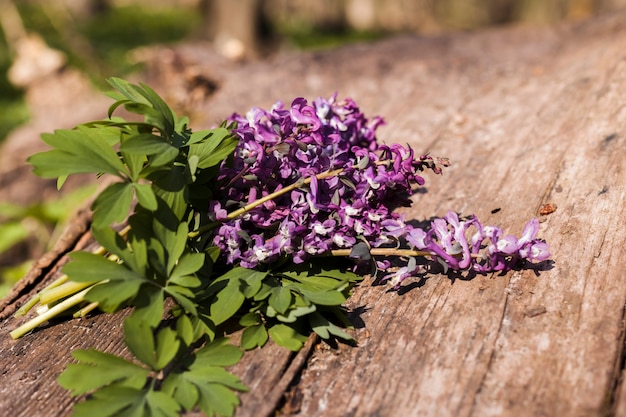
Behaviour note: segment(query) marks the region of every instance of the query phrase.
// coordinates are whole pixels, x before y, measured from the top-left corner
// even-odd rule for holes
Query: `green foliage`
[[[116,100],[109,110],[109,120],[88,123],[71,130],[59,130],[43,137],[53,150],[33,155],[29,160],[39,175],[64,179],[76,173],[108,174],[118,179],[97,196],[92,206],[94,213],[92,234],[109,256],[80,252],[74,253],[63,270],[73,281],[92,284],[84,298],[106,312],[113,312],[128,305],[134,309],[124,322],[124,340],[135,361],[92,350],[73,352],[78,363],[70,364],[58,381],[75,395],[89,394],[86,400],[75,407],[76,416],[172,416],[198,407],[207,415],[231,416],[239,401],[233,391],[246,389],[237,378],[224,369],[240,360],[243,351],[219,338],[228,329],[242,329],[241,348],[251,349],[265,345],[270,338],[276,343],[294,351],[300,349],[312,331],[325,339],[354,340],[339,326],[349,326],[341,305],[361,278],[331,262],[311,262],[296,266],[288,262],[268,270],[254,270],[238,267],[220,270],[214,264],[220,253],[202,234],[218,224],[209,221],[206,208],[216,185],[216,167],[232,155],[237,143],[229,125],[193,133],[188,127],[186,119],[177,117],[151,88],[114,78],[108,81],[117,90],[109,95]],[[111,115],[119,106],[144,117],[142,122],[129,122]],[[175,306],[168,312],[165,307],[168,298]],[[117,231],[125,221],[129,227]]]

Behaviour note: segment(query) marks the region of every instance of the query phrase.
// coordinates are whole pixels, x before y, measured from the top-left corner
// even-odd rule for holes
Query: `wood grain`
[[[448,157],[454,164],[441,177],[428,176],[425,190],[406,211],[407,218],[419,221],[454,210],[464,215],[475,213],[486,223],[496,224],[515,234],[549,202],[557,210],[541,217],[540,235],[550,243],[553,261],[544,268],[462,279],[436,274],[398,294],[365,281],[349,300],[359,347],[338,346],[337,350],[316,342],[298,356],[277,347],[247,352],[245,361],[234,369],[253,390],[244,396],[237,417],[273,415],[278,398],[285,397],[279,416],[626,416],[626,389],[622,384],[626,294],[624,212],[626,144],[626,15],[622,13],[547,29],[511,28],[429,38],[406,37],[323,52],[284,54],[262,62],[221,67],[196,44],[171,49],[185,64],[216,80],[219,90],[196,104],[195,124],[208,127],[234,111],[244,112],[251,106],[269,106],[277,99],[324,96],[353,97],[368,115],[381,114],[388,122],[378,136],[387,142],[408,143],[418,151]],[[66,415],[72,400],[53,382],[70,358],[69,350],[92,345],[119,353],[124,349],[119,340],[120,314],[113,317],[96,316],[85,320],[59,323],[16,342],[1,338],[0,408],[15,416]],[[5,318],[0,325],[3,334],[15,327],[18,322]],[[152,85],[165,70],[161,69],[145,76]]]

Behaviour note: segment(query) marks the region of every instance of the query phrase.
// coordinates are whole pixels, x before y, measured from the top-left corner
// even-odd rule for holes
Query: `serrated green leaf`
[[[288,349],[293,351],[297,351],[301,349],[307,337],[299,333],[293,328],[287,325],[283,324],[276,324],[269,329],[269,335],[275,343]]]
[[[42,139],[55,149],[54,150],[33,155],[28,160],[34,167],[34,172],[42,177],[51,178],[78,173],[107,173],[121,177],[126,171],[124,166],[112,145],[118,142],[120,133],[117,129],[104,127],[94,128],[89,128],[85,126],[79,126],[73,130],[58,130],[51,134],[43,134]]]
[[[133,197],[133,188],[131,183],[114,183],[109,186],[98,195],[91,207],[94,212],[93,219],[93,227],[98,228],[106,227],[115,222],[120,223],[127,217]]]
[[[146,397],[148,408],[146,415],[146,417],[179,417],[180,415],[181,408],[177,401],[169,395],[159,391],[150,390]]]
[[[157,209],[158,203],[155,195],[150,185],[148,184],[141,184],[133,183],[132,185],[135,190],[138,202],[141,206],[148,210],[153,211]]]
[[[117,386],[111,386],[100,390],[95,393],[87,400],[74,405],[72,417],[144,417],[144,406],[145,394],[143,390]]]
[[[142,96],[146,98],[153,107],[160,115],[159,120],[163,126],[166,133],[170,136],[174,131],[175,120],[174,114],[170,107],[163,101],[157,93],[148,86],[140,82],[139,86],[133,86]]]
[[[253,296],[253,300],[255,301],[259,301],[263,300],[267,298],[271,295],[272,289],[273,287],[265,283],[262,283],[262,285],[258,292]]]
[[[190,176],[192,180],[191,182],[195,181],[195,176],[197,168],[198,168],[199,158],[197,155],[192,155],[188,157],[188,167]]]
[[[278,314],[284,314],[290,306],[293,298],[291,292],[288,288],[282,287],[274,287],[268,301],[270,306],[271,306],[275,309]]]
[[[133,88],[133,84],[125,80],[115,77],[111,77],[107,79],[107,83],[120,93],[108,93],[106,94],[118,100],[125,98],[132,102],[140,102],[146,104],[150,103],[147,99],[137,92],[137,90]]]
[[[243,292],[244,285],[242,284],[248,279],[254,280],[261,276],[261,279],[267,275],[267,272],[257,271],[248,269],[241,267],[234,267],[224,274],[215,279],[207,291],[209,295],[213,294],[210,307],[210,314],[211,320],[217,325],[222,323],[234,315],[242,306],[245,299]]]
[[[216,262],[221,252],[218,246],[208,246],[210,247],[206,248],[205,253],[210,257],[213,262]]]
[[[125,152],[121,152],[123,160],[127,167],[131,181],[136,183],[139,179],[145,163],[146,161],[146,156],[139,154],[130,154]]]
[[[259,324],[245,328],[242,334],[241,341],[241,347],[246,350],[250,350],[255,348],[264,346],[268,339],[268,334],[266,329],[263,324]]]
[[[185,373],[171,373],[164,381],[162,387],[163,391],[167,393],[171,396],[186,410],[190,410],[194,408],[198,402],[200,394],[196,386],[185,378]]]
[[[81,395],[110,384],[116,382],[128,387],[135,388],[140,388],[144,386],[150,371],[142,367],[117,356],[91,349],[85,350],[74,350],[71,355],[80,362],[69,364],[62,374],[59,376],[58,381],[63,388],[70,390],[72,395]]]

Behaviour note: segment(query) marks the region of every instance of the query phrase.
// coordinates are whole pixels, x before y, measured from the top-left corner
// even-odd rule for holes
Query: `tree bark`
[[[624,212],[626,169],[626,14],[619,13],[546,29],[508,28],[427,38],[404,37],[321,52],[284,54],[265,61],[221,66],[196,44],[177,47],[172,51],[198,74],[215,81],[218,89],[195,103],[194,127],[213,126],[233,111],[244,112],[251,106],[269,107],[275,100],[333,95],[353,97],[367,115],[382,114],[389,124],[378,131],[380,140],[410,144],[417,151],[450,158],[453,164],[441,177],[428,176],[425,190],[405,212],[406,218],[421,221],[453,210],[465,215],[475,213],[484,223],[501,225],[508,233],[519,234],[528,218],[538,216],[541,221],[540,235],[551,245],[552,262],[548,268],[520,270],[465,279],[434,275],[397,293],[365,281],[348,301],[359,346],[331,348],[313,338],[299,355],[274,346],[249,352],[233,370],[252,390],[242,396],[238,416],[294,416],[626,416],[623,356],[626,294]],[[125,311],[112,316],[101,315],[56,323],[16,341],[0,338],[0,409],[10,416],[67,416],[74,400],[53,381],[70,360],[71,349],[94,347],[117,353],[124,352],[120,328]],[[0,332],[5,335],[22,322],[8,315],[51,279],[65,259],[59,255],[20,292],[12,294],[1,313]],[[156,87],[170,85],[152,72],[145,80]],[[547,203],[557,207],[553,213],[543,209]],[[88,234],[77,244],[87,244]]]

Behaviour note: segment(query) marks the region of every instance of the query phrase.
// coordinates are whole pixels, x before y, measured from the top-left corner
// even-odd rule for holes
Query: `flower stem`
[[[23,316],[29,312],[32,308],[40,302],[41,294],[45,292],[53,289],[65,283],[69,278],[67,275],[64,275],[54,281],[39,292],[28,301],[28,302],[18,309],[14,316],[16,317]]]
[[[89,287],[77,293],[51,308],[44,313],[41,314],[11,332],[10,335],[13,339],[17,339],[34,329],[45,322],[51,319],[70,308],[84,301],[85,294],[89,291]]]
[[[96,282],[80,282],[70,281],[63,284],[52,289],[41,291],[39,294],[39,298],[40,304],[44,305],[52,303],[75,293],[93,285]]]
[[[431,252],[407,249],[389,248],[370,248],[369,253],[374,256],[396,256],[415,257],[430,256],[434,255]],[[338,249],[329,251],[330,256],[345,257],[349,257],[351,253],[352,249]]]
[[[310,184],[312,176],[308,178],[302,178],[286,187],[267,195],[228,214],[226,218],[220,221],[213,222],[187,234],[189,238],[194,238],[213,229],[225,221],[232,220],[245,213],[263,204],[302,186]],[[318,179],[323,179],[335,176],[341,174],[346,168],[340,168],[330,171],[326,171],[314,176]]]

